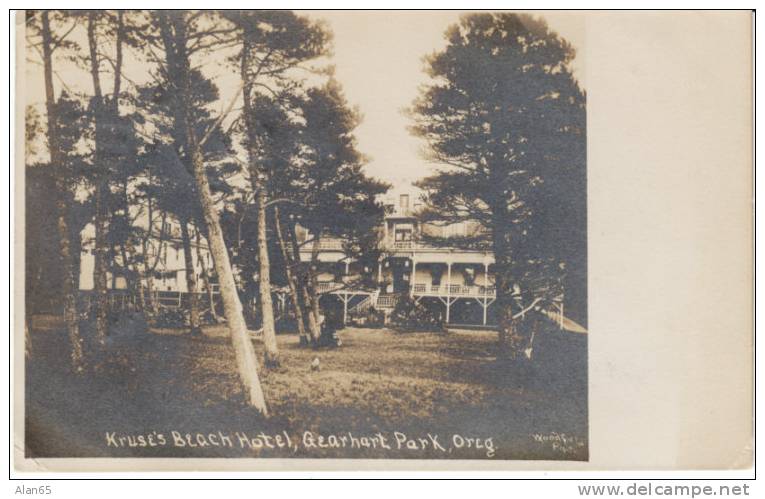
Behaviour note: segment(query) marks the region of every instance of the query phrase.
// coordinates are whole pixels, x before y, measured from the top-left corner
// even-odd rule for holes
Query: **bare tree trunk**
[[[306,331],[303,314],[300,305],[300,301],[295,280],[295,276],[292,269],[295,264],[294,255],[291,255],[284,238],[281,219],[278,207],[274,207],[274,214],[275,224],[278,242],[285,265],[285,271],[295,314],[299,337],[307,340],[307,336]]]
[[[205,264],[201,250],[201,237],[199,228],[196,228],[195,233],[197,257],[197,261],[200,262],[203,285],[207,293],[209,302],[210,310],[213,319],[217,324],[218,320],[216,307],[207,268]]]
[[[258,213],[257,228],[257,239],[259,262],[259,284],[260,304],[265,354],[265,367],[275,367],[279,365],[279,356],[275,333],[274,316],[270,280],[270,265],[267,241],[267,218],[266,214],[267,176],[255,164],[257,155],[255,150],[253,116],[254,111],[251,104],[252,78],[249,71],[249,64],[250,50],[249,37],[245,34],[243,38],[241,69],[241,75],[243,82],[243,109],[245,125],[247,132],[247,148],[251,181],[255,192]]]
[[[504,206],[494,207],[495,212],[492,222],[492,239],[497,271],[495,276],[496,304],[498,312],[498,336],[499,352],[501,356],[516,360],[523,349],[523,339],[518,328],[520,320],[513,317],[514,313],[513,284],[510,272],[512,268],[512,256],[508,241],[508,235],[506,227],[509,225],[501,215],[501,210],[505,210]]]
[[[258,373],[259,365],[245,323],[241,304],[219,220],[219,215],[214,204],[200,146],[197,139],[192,116],[186,94],[188,89],[189,60],[186,51],[186,29],[185,20],[180,13],[173,14],[174,33],[172,33],[166,12],[160,11],[158,15],[161,33],[165,47],[168,67],[172,69],[169,73],[175,76],[176,103],[180,116],[184,122],[180,128],[185,134],[197,189],[208,231],[208,239],[214,259],[215,269],[218,276],[227,324],[230,330],[240,375],[247,392],[249,403],[266,417],[268,412]]]
[[[306,321],[306,327],[314,343],[317,342],[320,336],[320,326],[314,311],[310,294],[308,290],[308,281],[309,275],[307,271],[298,267],[299,274],[296,283],[303,299],[304,312],[303,315]],[[297,240],[296,232],[294,223],[290,223],[288,230],[290,241],[296,260],[300,262],[300,249]]]
[[[79,329],[79,320],[77,308],[78,277],[74,272],[75,267],[71,247],[71,237],[68,220],[68,207],[69,187],[62,161],[62,152],[59,148],[57,128],[58,128],[56,106],[53,84],[52,54],[54,49],[53,44],[53,38],[50,28],[49,13],[46,9],[42,14],[42,28],[44,71],[48,138],[51,166],[59,170],[55,174],[57,193],[56,206],[58,213],[57,227],[59,238],[60,252],[64,269],[63,287],[62,291],[64,302],[64,318],[71,346],[71,366],[77,372],[83,372],[85,365],[82,341]]]
[[[320,296],[318,292],[318,275],[314,268],[318,261],[318,257],[320,246],[321,231],[317,231],[312,246],[310,265],[309,270],[309,288],[311,301],[310,302],[312,311],[317,325],[321,325],[320,316],[320,309],[319,302]]]
[[[201,334],[197,288],[197,280],[192,257],[191,244],[188,227],[188,221],[184,219],[180,220],[185,267],[187,290],[189,294],[189,321],[190,333],[194,335]]]
[[[159,313],[159,305],[155,293],[153,275],[148,275],[147,279],[147,283],[146,290],[148,297],[148,308],[155,319]]]
[[[93,109],[95,133],[94,150],[95,178],[95,218],[94,267],[93,272],[95,307],[96,313],[95,336],[97,343],[103,347],[108,333],[108,323],[109,307],[107,277],[108,268],[107,257],[107,219],[106,200],[108,188],[108,178],[105,161],[103,156],[104,138],[103,122],[105,110],[100,80],[96,33],[96,12],[91,10],[88,14],[87,35],[89,50],[91,79],[94,88]]]
[[[267,244],[266,229],[266,215],[265,190],[261,188],[256,195],[258,214],[257,232],[259,263],[259,288],[261,313],[265,351],[265,366],[270,367],[279,367],[279,356],[275,333],[273,306],[271,294],[270,275],[270,263]]]
[[[24,326],[24,351],[26,359],[30,358],[32,354],[32,349],[31,338],[29,330],[29,319],[25,317]]]
[[[148,227],[141,244],[143,261],[143,275],[147,282],[147,290],[149,298],[149,309],[153,317],[157,316],[159,312],[159,304],[154,289],[154,273],[161,259],[162,253],[162,249],[165,237],[165,224],[167,216],[167,211],[161,211],[160,230],[157,245],[158,249],[153,256],[154,260],[152,264],[149,263],[150,259],[149,250],[149,241],[153,235],[153,214],[151,197],[148,201]]]
[[[147,307],[142,275],[136,273],[135,278],[135,288],[137,295],[137,305],[139,309],[144,314]]]

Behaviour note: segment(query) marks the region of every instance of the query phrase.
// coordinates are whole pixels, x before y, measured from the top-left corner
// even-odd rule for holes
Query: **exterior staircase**
[[[380,291],[377,291],[365,297],[360,301],[351,307],[348,312],[351,316],[361,314],[367,311],[371,308],[375,306]]]
[[[348,317],[363,317],[370,309],[374,309],[384,314],[386,324],[389,317],[398,302],[398,295],[392,294],[381,294],[380,291],[375,291],[348,309]]]

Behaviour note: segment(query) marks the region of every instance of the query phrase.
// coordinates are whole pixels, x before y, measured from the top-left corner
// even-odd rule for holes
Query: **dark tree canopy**
[[[503,274],[497,283],[518,298],[510,303],[520,307],[536,298],[551,299],[562,291],[561,281],[567,272],[575,274],[579,293],[583,292],[586,245],[586,130],[585,97],[569,67],[575,53],[571,45],[550,29],[544,21],[528,15],[486,13],[467,15],[446,31],[447,48],[426,58],[426,69],[432,81],[422,92],[411,111],[415,123],[411,130],[427,142],[429,159],[442,167],[437,173],[418,183],[425,193],[425,208],[421,215],[425,221],[448,223],[473,220],[484,226],[480,236],[463,244],[477,245],[482,239],[493,248]]]

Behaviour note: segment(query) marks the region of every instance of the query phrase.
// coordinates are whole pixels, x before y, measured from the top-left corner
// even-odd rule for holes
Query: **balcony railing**
[[[413,241],[394,241],[393,244],[393,248],[395,249],[399,249],[406,250],[413,249],[416,247],[416,243]]]
[[[474,296],[478,297],[493,296],[497,295],[495,286],[479,286],[457,285],[453,284],[449,285],[439,285],[423,283],[419,283],[413,285],[413,293],[417,295],[455,296],[464,296],[469,297]]]
[[[342,288],[345,284],[332,281],[321,281],[323,282],[318,282],[316,287],[316,291],[320,293],[324,293],[334,291]]]
[[[441,250],[448,249],[448,247],[426,243],[422,241],[415,241],[411,240],[405,241],[394,241],[390,237],[380,242],[380,249],[387,251],[397,251],[408,252]],[[318,246],[320,251],[339,251],[341,252],[345,250],[344,241],[340,239],[321,239]],[[314,250],[312,241],[308,241],[303,243],[300,249],[300,253],[309,253]]]
[[[343,241],[338,239],[321,239],[319,242],[319,249],[324,250],[343,250]]]
[[[340,251],[344,250],[344,244],[343,240],[339,239],[331,239],[321,238],[318,244],[319,250],[328,251]],[[312,240],[301,241],[300,252],[305,253],[310,253],[314,249]]]
[[[404,251],[429,250],[436,250],[445,248],[443,247],[425,243],[421,241],[392,241],[388,240],[387,242],[383,242],[383,247],[387,247],[388,249]]]

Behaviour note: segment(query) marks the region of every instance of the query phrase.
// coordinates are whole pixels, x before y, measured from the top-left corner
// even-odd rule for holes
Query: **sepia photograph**
[[[24,130],[22,184],[24,241],[23,348],[23,454],[25,458],[207,458],[503,460],[587,461],[589,456],[588,375],[587,120],[584,19],[578,12],[156,10],[30,10],[17,14]]]

